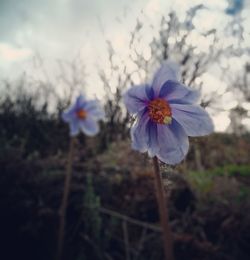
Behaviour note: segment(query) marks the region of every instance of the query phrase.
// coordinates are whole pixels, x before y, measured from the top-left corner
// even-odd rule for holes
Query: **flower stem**
[[[65,230],[66,218],[66,212],[68,203],[68,199],[70,190],[70,187],[72,175],[72,163],[75,138],[71,138],[69,147],[68,160],[67,164],[66,173],[64,184],[63,196],[61,204],[59,211],[59,225],[58,236],[57,253],[56,260],[61,260],[62,259]]]
[[[163,243],[165,256],[165,260],[174,260],[173,247],[173,240],[171,230],[169,223],[168,214],[168,208],[166,204],[166,199],[164,195],[164,191],[161,174],[160,171],[159,162],[156,156],[153,159],[154,170],[155,172],[155,181],[158,204],[160,219],[163,232]]]

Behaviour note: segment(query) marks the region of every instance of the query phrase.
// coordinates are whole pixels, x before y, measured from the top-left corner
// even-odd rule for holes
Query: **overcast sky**
[[[106,0],[13,0],[0,0],[0,78],[7,78],[12,79],[21,74],[24,70],[31,74],[31,61],[33,56],[38,53],[45,61],[45,66],[48,71],[53,74],[53,65],[56,59],[70,60],[80,52],[85,65],[87,65],[88,83],[94,80],[96,76],[95,69],[96,62],[105,66],[105,60],[106,50],[105,39],[109,39],[121,52],[126,52],[125,38],[128,33],[135,26],[136,18],[141,16],[142,14],[153,23],[157,21],[162,14],[166,14],[171,10],[176,10],[181,17],[188,8],[196,4],[206,4],[207,10],[200,19],[197,20],[197,25],[205,27],[212,26],[219,28],[219,24],[223,23],[232,16],[232,3],[239,0],[211,0],[207,1],[197,0]],[[223,114],[217,121],[217,130],[224,130],[229,123],[228,114]],[[207,82],[216,82],[217,79],[210,75],[207,75]],[[245,0],[245,13],[247,9],[249,0]],[[93,92],[98,92],[98,86],[91,88]]]
[[[144,12],[153,22],[162,14],[167,13],[171,8],[179,13],[181,16],[190,6],[205,2],[200,0],[135,0],[61,0],[0,0],[0,71],[2,75],[7,75],[19,72],[18,65],[21,60],[23,66],[23,61],[32,56],[35,52],[39,52],[44,59],[67,58],[72,58],[80,50],[87,59],[93,60],[100,56],[100,53],[105,51],[105,42],[102,33],[114,43],[122,41],[122,36],[129,32],[134,26],[137,18]],[[211,0],[205,5],[211,9],[209,23],[212,23],[214,19],[218,21],[218,11],[222,12],[227,8],[228,4],[227,0]],[[203,19],[204,25],[207,21]]]

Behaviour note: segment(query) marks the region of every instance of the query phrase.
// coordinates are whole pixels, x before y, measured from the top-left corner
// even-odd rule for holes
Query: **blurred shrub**
[[[250,197],[249,181],[250,171],[250,165],[226,165],[222,167],[217,167],[213,169],[201,171],[192,171],[187,174],[187,178],[192,187],[198,193],[201,198],[205,199],[209,198],[211,200],[221,201],[224,203],[232,203],[233,201],[237,203],[246,202]]]
[[[226,165],[222,167],[216,167],[216,168],[200,172],[196,172],[194,171],[190,172],[188,176],[192,179],[196,179],[197,177],[197,183],[202,182],[202,180],[211,179],[214,177],[219,176],[238,177],[246,177],[250,176],[250,165]]]
[[[191,184],[200,195],[202,195],[206,196],[212,190],[213,186],[213,180],[212,175],[204,171],[202,172],[190,172],[188,175],[188,179]]]
[[[61,150],[67,148],[68,134],[67,126],[54,114],[49,113],[47,108],[48,104],[44,103],[42,106],[38,106],[34,97],[27,92],[23,92],[18,96],[11,98],[7,96],[1,100],[0,105],[0,143],[1,147],[11,146],[20,149],[25,157],[31,154],[35,153],[43,157],[50,154],[54,154]]]
[[[230,177],[241,177],[239,176],[245,177],[250,176],[250,165],[227,165],[223,167],[218,167],[212,170],[212,174],[219,176],[224,176],[226,175]]]

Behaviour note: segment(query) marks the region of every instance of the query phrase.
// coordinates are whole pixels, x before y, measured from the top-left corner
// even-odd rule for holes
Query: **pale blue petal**
[[[143,111],[138,114],[136,123],[132,126],[131,130],[132,148],[141,152],[146,152],[148,149],[148,139],[149,141],[148,131],[147,126],[148,128],[149,117],[147,112],[145,111]]]
[[[182,161],[185,157],[188,151],[189,145],[188,137],[187,135],[180,124],[173,119],[171,124],[169,125],[157,124],[158,130],[158,141],[160,148],[158,153],[157,156],[160,160],[168,164],[173,165],[177,164]]]
[[[76,119],[76,113],[79,109],[83,108],[84,105],[86,101],[85,97],[83,95],[79,95],[76,100],[74,104],[70,106],[70,108],[64,112],[62,114],[62,118],[64,121],[69,123],[72,119]]]
[[[179,66],[175,63],[171,61],[168,61],[164,62],[160,69],[157,71],[154,77],[152,84],[152,88],[153,88],[155,93],[155,97],[159,97],[158,96],[160,92],[161,88],[165,82],[169,80],[178,81],[180,78],[180,71]]]
[[[104,111],[100,105],[99,101],[97,100],[90,100],[92,101],[87,101],[85,104],[83,109],[86,110],[87,113],[92,117],[93,117],[98,120],[100,119],[104,119],[105,115]]]
[[[176,81],[168,80],[170,81],[165,82],[162,87],[160,91],[159,96],[161,98],[166,98],[166,100],[170,103],[179,103],[183,104],[194,103],[198,101],[200,96],[200,95],[199,91],[195,90]]]
[[[175,120],[182,126],[188,136],[202,136],[207,135],[213,132],[214,128],[213,123],[210,117],[206,111],[201,107],[196,105],[178,104],[171,104],[172,115]]]
[[[138,85],[140,86],[135,86],[130,88],[123,96],[123,99],[128,111],[134,114],[139,112],[143,110],[146,106],[148,101],[149,101],[149,97],[148,94],[150,95],[150,93],[149,89],[147,85]]]
[[[148,133],[147,133],[149,137],[148,142],[148,153],[150,157],[154,157],[157,153],[159,150],[158,136],[157,129],[157,124],[149,120],[147,128]]]
[[[93,136],[97,134],[99,131],[99,126],[97,122],[97,121],[90,117],[87,117],[86,119],[79,121],[80,126],[82,131],[87,135],[89,136]]]
[[[62,117],[63,121],[64,121],[68,123],[72,120],[75,119],[76,119],[76,113],[75,106],[70,107],[67,111],[66,111],[62,113]]]
[[[147,85],[146,86],[146,93],[149,100],[153,100],[154,98],[154,90],[151,86]]]
[[[84,107],[86,100],[85,96],[83,96],[82,94],[77,97],[75,105],[75,109],[80,109]]]
[[[86,101],[84,104],[84,105],[83,109],[88,110],[96,108],[99,108],[100,106],[100,102],[97,100],[89,100],[91,101]]]

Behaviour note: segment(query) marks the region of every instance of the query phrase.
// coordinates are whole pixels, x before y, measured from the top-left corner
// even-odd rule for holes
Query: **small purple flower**
[[[65,122],[69,123],[70,127],[70,134],[71,136],[75,136],[81,131],[87,135],[92,136],[96,135],[99,131],[99,127],[97,121],[104,118],[105,115],[103,110],[100,105],[98,100],[86,100],[84,96],[80,95],[76,100],[76,101],[67,111],[63,112],[62,117]]]
[[[159,69],[155,75],[151,85],[141,85],[130,88],[124,95],[124,102],[129,112],[136,115],[136,121],[131,129],[132,147],[136,150],[143,152],[148,151],[150,157],[156,156],[162,161],[168,164],[175,165],[184,159],[188,151],[189,145],[188,136],[201,136],[209,134],[213,131],[213,123],[207,112],[200,106],[196,104],[199,98],[199,92],[191,88],[184,85],[179,82],[179,69],[177,65],[168,61]]]

